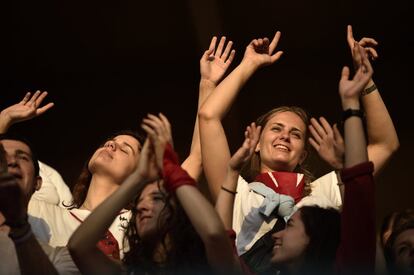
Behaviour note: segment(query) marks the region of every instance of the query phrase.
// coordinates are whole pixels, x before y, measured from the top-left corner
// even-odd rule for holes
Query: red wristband
[[[188,173],[179,165],[178,158],[177,154],[174,151],[171,145],[168,143],[165,149],[163,161],[163,169],[164,185],[166,190],[171,193],[175,193],[176,189],[184,185],[189,185],[196,186],[196,183],[194,179],[190,177]]]

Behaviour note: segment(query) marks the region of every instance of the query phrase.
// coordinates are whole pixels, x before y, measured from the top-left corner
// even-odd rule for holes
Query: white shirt
[[[34,199],[29,201],[28,212],[31,217],[29,221],[32,227],[33,232],[37,238],[53,247],[62,246],[66,246],[71,235],[81,223],[72,215],[74,215],[82,221],[91,213],[89,210],[81,209],[75,209],[69,210],[58,206]],[[118,242],[121,254],[121,259],[123,256],[123,237],[131,215],[131,211],[121,211],[109,228],[109,230]]]
[[[238,179],[237,193],[235,197],[233,212],[233,229],[238,236],[240,231],[243,230],[243,231],[250,241],[246,246],[244,240],[242,246],[237,241],[237,236],[236,239],[236,245],[239,256],[241,255],[249,250],[253,246],[255,242],[272,229],[277,220],[275,217],[269,217],[269,219],[264,219],[258,211],[259,207],[262,205],[264,198],[263,196],[251,190],[247,181],[240,176]],[[337,209],[341,208],[342,202],[338,182],[337,174],[334,171],[325,175],[310,183],[311,190],[312,190],[310,195],[303,198],[296,206],[299,208],[306,205],[317,205],[324,208],[329,207]],[[247,234],[246,232],[251,232]]]

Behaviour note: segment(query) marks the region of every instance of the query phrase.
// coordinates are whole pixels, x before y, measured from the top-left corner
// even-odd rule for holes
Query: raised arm
[[[367,147],[363,128],[362,117],[352,113],[355,111],[348,111],[351,110],[360,110],[359,94],[371,78],[372,74],[372,68],[367,57],[364,57],[365,54],[362,47],[355,43],[354,50],[361,54],[361,63],[358,67],[358,69],[353,78],[354,79],[349,80],[349,76],[350,72],[348,67],[343,67],[341,78],[339,85],[339,90],[341,98],[342,106],[343,111],[352,114],[351,116],[345,115],[344,119],[345,145],[345,158],[344,167],[347,168],[368,161]]]
[[[249,126],[248,126],[245,132],[245,139],[242,145],[233,155],[230,160],[228,164],[226,177],[223,183],[219,192],[215,207],[223,223],[226,230],[232,230],[233,210],[234,200],[236,192],[237,186],[238,178],[240,171],[243,166],[249,159],[253,154],[257,144],[260,136],[261,126],[256,127],[255,123],[253,123]]]
[[[204,53],[200,60],[200,73],[201,75],[199,87],[199,95],[197,111],[190,153],[186,160],[181,165],[194,179],[198,180],[202,170],[202,163],[200,141],[199,132],[198,111],[205,100],[216,87],[224,75],[234,58],[235,51],[231,49],[233,43],[230,40],[225,47],[226,38],[222,37],[216,49],[217,37],[213,37],[208,50],[204,52]]]
[[[368,140],[368,159],[374,163],[374,176],[377,176],[380,171],[398,148],[399,146],[399,140],[391,118],[378,90],[371,77],[369,81],[360,94],[360,100],[365,110]],[[343,138],[334,124],[333,129],[325,119],[321,117],[319,121],[314,118],[311,120],[310,131],[312,135],[310,139],[311,144],[322,158],[335,169],[341,169],[343,166]],[[348,25],[347,34],[347,41],[352,54],[355,70],[357,70],[361,60],[361,56],[354,47],[355,42],[365,49],[365,53],[373,60],[379,57],[374,47],[378,44],[373,38],[362,38],[358,43],[353,36],[352,27]]]
[[[369,160],[374,163],[374,177],[381,170],[394,153],[399,147],[399,140],[393,123],[389,113],[373,80],[372,76],[361,93],[361,101],[365,111],[367,129],[368,145],[368,152]],[[373,39],[364,37],[357,43],[364,48],[366,53],[373,59],[377,59],[378,55],[374,48],[378,43]],[[354,49],[355,41],[353,34],[352,28],[349,24],[347,28],[347,39],[349,47],[350,47],[355,65],[360,64],[361,55]]]
[[[26,93],[25,97],[18,103],[8,107],[0,112],[0,133],[5,133],[14,124],[23,121],[28,120],[41,115],[54,106],[54,103],[49,103],[40,108],[42,102],[48,93],[44,92],[36,91],[32,96],[30,92]]]
[[[361,56],[361,62],[356,73],[353,78],[349,81],[349,69],[344,66],[339,86],[339,90],[342,104],[344,124],[345,155],[344,168],[341,173],[345,188],[344,202],[341,217],[341,242],[337,254],[337,258],[336,267],[340,270],[339,274],[373,274],[375,263],[375,202],[374,183],[372,174],[373,170],[372,164],[368,162],[368,155],[363,126],[362,115],[360,108],[359,95],[368,82],[372,75],[372,69],[367,56],[363,48],[355,42],[354,50]]]
[[[150,148],[149,140],[147,139],[140,154],[139,164],[137,168],[122,184],[115,192],[98,206],[76,230],[71,237],[67,245],[73,259],[81,272],[87,274],[119,274],[122,270],[121,265],[110,259],[99,250],[96,246],[99,240],[104,234],[120,211],[131,201],[137,193],[139,189],[143,187],[147,182],[153,181],[159,177],[160,172],[158,166],[155,164],[153,151]]]
[[[281,50],[274,53],[280,37],[280,32],[276,32],[271,44],[267,38],[254,39],[246,48],[243,59],[239,65],[222,81],[204,103],[199,112],[199,117],[200,135],[203,165],[204,170],[208,183],[212,197],[215,201],[219,192],[220,187],[226,176],[227,170],[227,165],[230,159],[229,147],[221,121],[233,103],[241,89],[248,80],[258,68],[272,64],[278,60],[282,54]]]
[[[176,154],[168,144],[171,139],[171,129],[167,118],[160,114],[160,117],[152,116],[145,120],[143,128],[146,132],[154,145],[158,163],[161,155],[163,159],[164,188],[171,193],[175,193],[180,203],[196,231],[204,243],[208,260],[212,268],[220,273],[233,272],[237,268],[237,264],[234,259],[231,244],[224,229],[219,217],[210,203],[201,193],[195,185],[195,181],[178,164]]]

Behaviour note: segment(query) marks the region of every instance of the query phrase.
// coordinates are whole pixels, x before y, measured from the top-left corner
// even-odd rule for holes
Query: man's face
[[[32,153],[29,147],[24,143],[20,141],[14,140],[0,140],[3,146],[6,153],[6,158],[7,162],[8,172],[15,177],[17,182],[22,189],[28,201],[34,192],[40,188],[41,184],[41,177],[35,175],[35,170],[33,161],[32,157]]]

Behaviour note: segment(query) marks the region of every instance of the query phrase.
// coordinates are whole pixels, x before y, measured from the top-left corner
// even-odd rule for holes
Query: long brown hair
[[[143,187],[136,196],[134,206],[131,210],[132,214],[125,232],[124,243],[129,245],[129,250],[126,252],[123,260],[131,273],[138,273],[159,274],[163,270],[168,274],[191,274],[191,271],[208,268],[208,264],[204,244],[175,195],[162,192],[165,205],[161,211],[157,223],[157,233],[158,239],[166,252],[165,262],[161,263],[155,263],[153,259],[154,247],[154,243],[150,243],[140,238],[136,225],[136,219],[138,212],[136,206],[140,196],[145,187]],[[158,187],[161,191],[161,183],[157,182]],[[207,272],[204,274],[211,274]]]
[[[262,127],[261,132],[269,121],[275,114],[285,112],[291,112],[299,116],[306,126],[304,135],[305,145],[305,150],[309,153],[309,145],[307,137],[308,135],[309,115],[303,108],[295,106],[280,106],[282,107],[275,108],[271,110],[259,117],[256,121],[256,125]],[[261,173],[260,169],[261,165],[260,152],[255,152],[250,159],[243,168],[241,173],[249,182],[253,181],[257,175]],[[307,169],[307,165],[304,163],[296,165],[294,172],[300,173],[304,174],[305,184],[304,195],[310,194],[310,183],[314,178],[313,174]]]
[[[70,209],[77,208],[81,207],[84,202],[85,201],[90,184],[92,178],[92,174],[89,170],[88,165],[90,160],[92,155],[85,163],[82,169],[81,173],[76,182],[74,186],[72,191],[73,199],[70,205],[64,205]],[[103,142],[102,142],[98,148],[102,147],[106,141],[111,140],[117,136],[122,135],[128,135],[133,137],[138,140],[138,141],[142,146],[145,140],[145,139],[143,134],[139,132],[135,131],[127,130],[123,130],[112,135]]]

